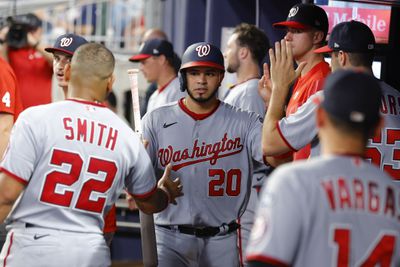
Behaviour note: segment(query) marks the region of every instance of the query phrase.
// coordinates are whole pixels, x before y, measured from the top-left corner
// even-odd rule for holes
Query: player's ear
[[[111,92],[113,87],[113,85],[115,81],[115,75],[113,74],[108,78],[107,85],[107,92]]]
[[[348,60],[348,56],[347,53],[341,50],[338,53],[338,61],[341,67],[344,67],[346,64]]]
[[[247,57],[248,56],[250,51],[249,50],[247,47],[241,47],[239,50],[239,58],[243,59]]]
[[[315,31],[313,37],[313,42],[314,44],[318,44],[322,42],[323,40],[324,42],[324,36],[325,36],[323,32],[321,31]]]
[[[71,73],[71,67],[70,63],[67,63],[64,67],[64,75],[65,81],[69,82]]]

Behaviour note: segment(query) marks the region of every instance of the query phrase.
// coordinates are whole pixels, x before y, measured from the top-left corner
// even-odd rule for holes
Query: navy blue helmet
[[[219,48],[209,43],[203,42],[199,42],[201,43],[196,43],[189,46],[184,53],[182,57],[182,63],[180,69],[180,77],[181,91],[185,91],[187,87],[186,76],[184,72],[187,68],[196,67],[209,67],[218,69],[225,72],[224,63],[224,58]]]

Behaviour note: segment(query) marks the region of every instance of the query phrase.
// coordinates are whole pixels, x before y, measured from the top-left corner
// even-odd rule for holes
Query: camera
[[[42,26],[42,22],[35,14],[29,13],[30,14],[19,15],[6,18],[9,25],[9,30],[6,36],[5,42],[7,43],[9,47],[18,49],[19,48],[27,47],[28,43],[27,36],[28,32],[34,31],[38,28]]]

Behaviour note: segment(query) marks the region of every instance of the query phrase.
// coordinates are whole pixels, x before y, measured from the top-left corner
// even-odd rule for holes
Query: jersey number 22
[[[107,198],[99,196],[96,200],[91,200],[92,193],[104,193],[109,190],[113,183],[118,168],[114,162],[96,158],[90,157],[86,172],[89,174],[96,175],[101,172],[105,173],[105,177],[104,181],[97,180],[92,177],[84,182],[79,190],[75,191],[71,189],[68,190],[68,186],[71,186],[79,180],[84,163],[82,158],[79,154],[55,149],[54,148],[50,163],[56,166],[61,166],[64,164],[70,165],[70,169],[69,173],[57,171],[53,171],[47,174],[43,188],[40,200],[48,203],[66,207],[70,207],[74,194],[79,194],[75,206],[76,209],[93,212],[100,213],[103,211],[106,199]],[[63,186],[65,191],[62,193],[56,191],[57,186]]]

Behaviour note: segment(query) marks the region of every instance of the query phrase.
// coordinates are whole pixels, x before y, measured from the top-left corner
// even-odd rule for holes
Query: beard
[[[194,97],[190,90],[187,90],[187,92],[190,98],[194,101],[198,103],[205,103],[209,101],[211,99],[215,97],[218,91],[219,85],[214,91],[212,94],[207,97],[200,97],[202,96],[195,98],[197,97]]]
[[[228,64],[227,68],[227,72],[230,73],[236,73],[238,69],[239,65],[240,64]]]

